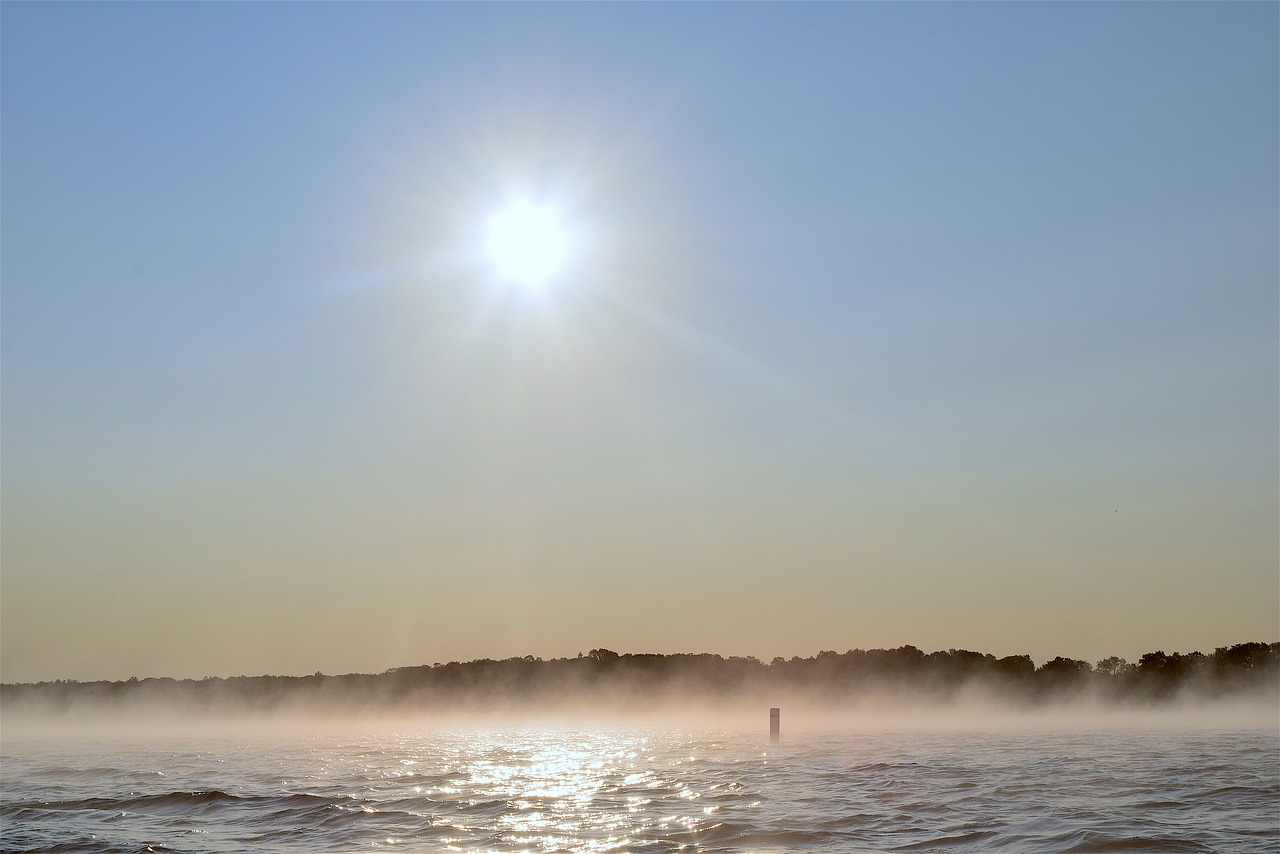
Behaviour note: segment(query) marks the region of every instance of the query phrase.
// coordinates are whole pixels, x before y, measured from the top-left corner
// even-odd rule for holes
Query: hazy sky
[[[1280,639],[1279,5],[1272,3],[1048,4],[2,4],[3,309],[3,680],[362,671],[484,657],[573,655],[591,649],[782,656],[900,645],[1090,659]],[[570,244],[562,273],[531,292],[500,277],[482,250],[488,217],[522,197],[558,212]]]

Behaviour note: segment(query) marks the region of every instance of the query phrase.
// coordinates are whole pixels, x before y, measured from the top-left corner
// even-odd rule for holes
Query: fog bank
[[[787,732],[833,729],[993,729],[1102,726],[1276,727],[1280,716],[1280,644],[1246,643],[1203,653],[1148,653],[1135,665],[1114,657],[1094,664],[1058,658],[1037,667],[1028,656],[995,657],[959,649],[926,653],[918,649],[826,651],[809,658],[775,659],[767,664],[756,659],[702,654],[620,654],[600,648],[580,657],[545,661],[530,657],[392,669],[384,673],[188,680],[156,678],[84,683],[65,681],[0,686],[4,738],[51,728],[122,727],[206,729],[244,724],[259,726],[321,726],[336,722],[441,728],[522,723],[541,726],[634,724],[754,731],[768,707],[784,707]]]

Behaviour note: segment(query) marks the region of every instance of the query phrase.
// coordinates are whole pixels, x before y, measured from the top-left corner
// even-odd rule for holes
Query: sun
[[[492,215],[488,223],[486,247],[490,259],[501,278],[531,288],[540,287],[562,270],[569,248],[568,234],[557,212],[552,208],[526,200],[518,200],[510,203]]]

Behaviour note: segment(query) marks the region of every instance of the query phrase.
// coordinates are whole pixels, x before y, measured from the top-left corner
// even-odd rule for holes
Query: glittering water
[[[0,845],[5,851],[108,852],[314,852],[381,848],[410,851],[496,851],[751,852],[755,851],[1280,852],[1280,735],[1275,731],[1140,731],[989,734],[937,733],[796,734],[773,746],[756,734],[700,733],[644,729],[495,729],[469,732],[421,732],[95,743],[5,741],[1,758]]]

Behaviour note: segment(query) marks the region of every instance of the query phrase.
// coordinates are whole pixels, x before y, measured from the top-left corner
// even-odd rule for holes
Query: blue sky
[[[2,10],[3,321],[3,671],[5,680],[361,670],[485,656],[574,654],[594,647],[775,656],[904,644],[1091,658],[1273,639],[1280,624],[1278,448],[1278,14],[1275,4],[8,4]],[[496,279],[473,249],[487,216],[519,194],[555,202],[578,249],[544,294],[519,294]]]

